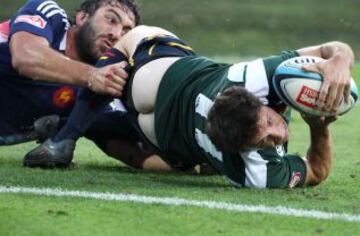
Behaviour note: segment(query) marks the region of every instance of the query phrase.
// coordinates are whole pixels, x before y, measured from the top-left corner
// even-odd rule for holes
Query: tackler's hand
[[[128,64],[127,62],[123,61],[118,63],[99,68],[94,68],[90,73],[88,81],[88,88],[92,90],[97,93],[102,94],[110,95],[116,97],[122,96],[124,88],[126,84],[128,78],[128,74],[124,69]]]

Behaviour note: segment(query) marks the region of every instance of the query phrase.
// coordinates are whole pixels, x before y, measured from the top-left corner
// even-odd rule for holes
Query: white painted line
[[[279,206],[271,207],[263,205],[253,205],[233,204],[224,202],[206,201],[190,200],[178,198],[155,197],[143,196],[131,194],[125,194],[103,193],[96,192],[74,191],[68,191],[59,189],[43,188],[13,187],[11,186],[0,186],[0,193],[11,193],[32,194],[46,196],[69,197],[73,197],[93,199],[110,201],[133,202],[137,203],[170,205],[181,206],[194,206],[203,208],[224,210],[240,212],[263,213],[277,215],[318,219],[327,220],[336,220],[352,222],[360,222],[360,215],[354,215],[339,213],[326,212],[315,210],[306,210],[290,208]]]

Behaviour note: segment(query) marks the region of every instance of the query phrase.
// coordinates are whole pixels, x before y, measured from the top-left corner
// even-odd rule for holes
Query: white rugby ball
[[[332,116],[333,114],[327,112],[323,112],[317,109],[316,101],[320,92],[320,88],[323,80],[322,76],[318,73],[308,72],[302,70],[302,66],[316,63],[325,60],[321,58],[310,56],[302,56],[298,57],[292,58],[281,63],[277,68],[274,74],[272,82],[275,90],[280,99],[288,105],[298,111],[302,113],[319,116]],[[356,103],[358,96],[358,89],[353,79],[351,77],[351,90],[350,101],[347,105],[342,97],[339,106],[339,116],[349,111]]]

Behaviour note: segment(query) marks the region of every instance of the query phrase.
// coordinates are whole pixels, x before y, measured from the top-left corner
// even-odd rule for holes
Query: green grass
[[[23,155],[37,144],[31,143],[9,147],[1,147],[0,162],[0,185],[5,186],[44,187],[97,192],[128,193],[148,196],[175,197],[189,199],[219,201],[241,204],[276,206],[284,206],[301,209],[314,209],[324,211],[360,215],[360,161],[358,153],[360,152],[360,126],[356,125],[360,114],[360,106],[356,106],[350,113],[341,117],[332,127],[335,146],[335,157],[331,174],[325,182],[318,187],[289,190],[272,190],[238,189],[231,186],[220,176],[196,176],[179,173],[156,173],[139,171],[127,167],[117,161],[107,157],[86,140],[81,140],[75,152],[76,166],[68,170],[24,169],[21,164]],[[259,235],[357,235],[360,230],[359,223],[319,220],[250,213],[240,213],[179,206],[146,205],[138,203],[112,202],[66,197],[43,197],[25,194],[0,194],[0,235],[115,235],[234,235],[238,234]],[[291,124],[292,135],[290,145],[290,152],[304,154],[309,142],[307,126],[296,113]],[[360,78],[360,69],[356,66],[354,77]]]
[[[82,140],[76,149],[76,166],[69,170],[56,170],[24,169],[21,164],[24,154],[37,144],[31,143],[10,147],[0,147],[0,185],[57,188],[98,192],[131,193],[149,196],[172,197],[201,200],[225,201],[230,203],[276,206],[280,205],[296,208],[355,214],[360,215],[360,127],[357,120],[360,115],[360,106],[356,106],[349,114],[342,117],[332,126],[335,146],[335,158],[331,174],[327,180],[318,187],[290,190],[265,190],[239,189],[232,187],[219,176],[194,176],[178,173],[154,173],[138,171],[127,167],[103,154],[90,142]],[[328,221],[261,214],[239,213],[190,207],[178,207],[92,200],[70,198],[42,197],[30,195],[0,194],[0,235],[302,235],[358,235],[360,231],[360,224],[337,221]],[[140,0],[144,23],[163,26],[173,31],[193,45],[201,54],[212,55],[234,55],[227,61],[235,62],[237,57],[265,56],[284,49],[304,46],[330,40],[344,40],[353,46],[356,53],[360,53],[360,15],[358,11],[360,3],[355,0],[339,2],[334,0],[322,1],[289,1],[231,0],[219,1],[213,0],[201,1],[185,0],[181,1],[157,0],[148,1]],[[290,152],[305,153],[309,140],[307,128],[299,116],[295,115],[291,125],[292,137],[290,144]],[[0,0],[0,20],[7,19],[24,1]],[[61,0],[57,1],[72,13],[80,1]],[[354,75],[360,85],[360,66],[354,69]]]
[[[353,46],[356,53],[360,53],[360,16],[358,12],[360,2],[356,0],[339,1],[335,0],[321,0],[317,1],[309,0],[296,1],[278,0],[265,1],[259,0],[208,0],[204,1],[184,0],[180,1],[168,0],[138,0],[145,24],[162,26],[174,32],[190,43],[198,52],[209,56],[218,55],[233,55],[238,57],[257,56],[266,56],[285,49],[292,49],[334,40],[341,40],[349,43]],[[24,1],[18,1],[0,0],[0,19],[7,19]],[[68,12],[70,16],[77,7],[81,1],[57,0]]]
[[[8,216],[1,219],[0,230],[7,235],[87,235],[205,235],[285,235],[355,235],[359,227],[352,223],[317,221],[305,219],[287,219],[283,217],[264,215],[242,214],[230,212],[191,208],[168,207],[157,205],[143,205],[122,203],[102,202],[67,199],[36,198],[31,196],[16,196],[6,195],[0,197],[1,202],[7,202],[6,207],[1,207],[0,210]],[[23,223],[19,226],[19,217]]]

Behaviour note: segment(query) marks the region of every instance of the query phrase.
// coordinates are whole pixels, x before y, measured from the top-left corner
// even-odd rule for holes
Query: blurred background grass
[[[170,0],[138,0],[143,18],[143,23],[150,25],[156,25],[164,27],[174,32],[190,43],[199,53],[209,56],[217,56],[222,55],[240,57],[265,56],[286,49],[291,49],[320,43],[325,41],[338,40],[344,41],[352,45],[357,55],[360,51],[360,15],[358,11],[360,7],[360,0],[345,0],[340,2],[336,0],[304,0],[300,1],[290,0],[273,0],[269,1],[253,0],[184,0],[180,1]],[[0,0],[0,20],[6,19],[19,7],[27,1],[18,1]],[[66,0],[58,0],[59,4],[67,10],[69,15],[73,15],[74,10],[82,1]]]

